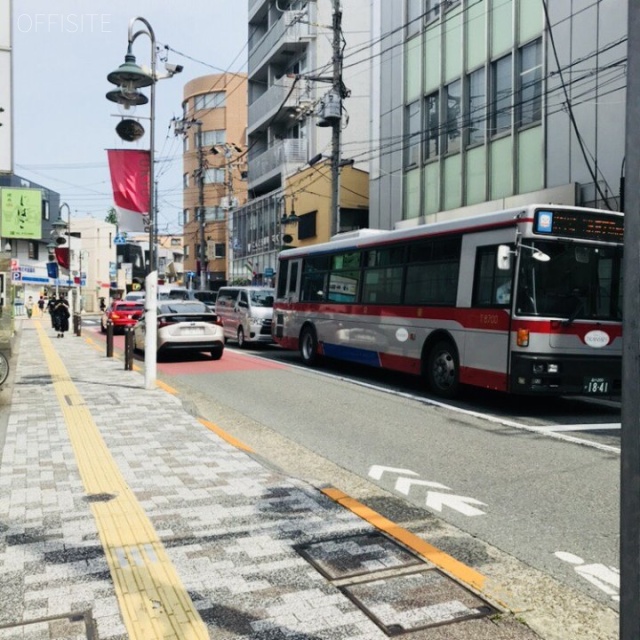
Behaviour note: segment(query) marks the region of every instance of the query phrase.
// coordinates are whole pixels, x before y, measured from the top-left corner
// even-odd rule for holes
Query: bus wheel
[[[301,357],[304,363],[309,366],[312,366],[316,364],[318,358],[317,351],[318,342],[316,333],[314,328],[308,325],[303,328],[300,337],[299,346]]]
[[[459,385],[459,365],[456,351],[453,344],[447,340],[441,340],[434,345],[429,352],[426,363],[425,374],[430,390],[441,397],[452,398],[457,394]]]

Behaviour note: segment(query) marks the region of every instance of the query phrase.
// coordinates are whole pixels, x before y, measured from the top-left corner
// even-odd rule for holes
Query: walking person
[[[69,330],[69,324],[70,312],[68,303],[64,295],[61,295],[59,299],[55,304],[53,311],[53,316],[55,320],[55,324],[54,327],[58,333],[57,332],[57,337],[62,338],[64,337],[64,333]]]
[[[32,318],[34,305],[33,297],[29,296],[24,306],[27,314],[28,319]]]
[[[38,305],[39,313],[40,316],[43,316],[45,304],[44,296],[40,296],[37,305]]]
[[[56,300],[55,295],[52,294],[49,298],[47,305],[47,310],[50,315],[51,321],[51,325],[53,329],[57,329],[56,326],[56,317],[54,313],[54,309],[56,304]]]

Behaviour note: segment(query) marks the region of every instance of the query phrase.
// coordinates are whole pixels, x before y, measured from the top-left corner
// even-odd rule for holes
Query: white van
[[[223,326],[225,340],[236,340],[239,346],[243,347],[248,343],[269,343],[273,341],[271,331],[273,305],[275,292],[273,288],[250,286],[227,286],[219,289],[216,301],[215,311]]]

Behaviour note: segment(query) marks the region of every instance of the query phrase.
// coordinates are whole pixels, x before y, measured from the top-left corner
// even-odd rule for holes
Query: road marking
[[[483,575],[428,543],[416,535],[399,526],[385,517],[335,488],[329,487],[320,490],[327,496],[363,519],[408,547],[455,578],[479,590],[484,588],[486,578]]]
[[[596,423],[594,424],[585,424],[563,425],[551,425],[536,427],[531,427],[532,430],[540,432],[546,432],[551,431],[555,432],[578,431],[610,430],[621,430],[621,423]]]
[[[469,505],[473,504],[485,506],[485,504],[473,498],[468,497],[429,491],[426,500],[426,506],[441,512],[445,506],[455,510],[467,516],[474,516],[483,515],[486,513]]]
[[[554,555],[558,558],[574,566],[576,573],[608,595],[615,601],[619,601],[620,579],[620,573],[618,569],[598,563],[586,564],[582,558],[573,554],[567,552],[557,551]]]
[[[418,476],[419,474],[413,471],[407,469],[391,467],[384,466],[378,465],[373,465],[370,469],[369,476],[375,479],[380,480],[385,472],[415,476]]]
[[[401,477],[396,481],[395,490],[406,495],[408,495],[413,486],[426,486],[438,489],[450,490],[450,488],[437,482],[418,480],[411,478]]]
[[[38,319],[35,324],[52,379],[52,383],[63,415],[86,495],[110,495],[114,498],[106,502],[92,501],[90,505],[113,581],[114,589],[129,638],[133,640],[149,640],[155,638],[167,638],[197,640],[209,640],[208,631],[148,517],[123,477],[90,412],[82,401],[67,403],[65,397],[81,397],[61,359]]]

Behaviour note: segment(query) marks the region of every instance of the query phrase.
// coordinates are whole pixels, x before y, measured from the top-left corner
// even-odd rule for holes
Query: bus
[[[621,393],[623,213],[550,204],[529,206],[389,231],[365,229],[336,235],[327,243],[285,250],[280,254],[272,326],[274,340],[285,349],[298,350],[304,363],[314,365],[323,357],[340,359],[422,376],[431,392],[445,398],[453,398],[464,384],[515,394],[613,396]]]

